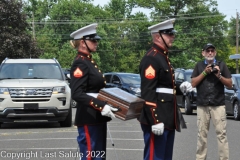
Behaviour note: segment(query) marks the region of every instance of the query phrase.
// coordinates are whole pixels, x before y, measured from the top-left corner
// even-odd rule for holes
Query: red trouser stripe
[[[154,135],[155,134],[151,133],[150,140],[150,151],[149,160],[153,160],[154,158]]]
[[[86,135],[87,147],[89,152],[87,153],[91,153],[91,141],[90,136],[87,125],[84,125],[85,135]],[[87,160],[91,160],[91,158],[88,154]]]

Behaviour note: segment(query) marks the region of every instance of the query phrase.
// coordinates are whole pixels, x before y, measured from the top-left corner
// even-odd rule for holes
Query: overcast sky
[[[225,15],[226,15],[226,20],[230,20],[231,16],[232,17],[236,18],[236,12],[240,13],[240,0],[217,0],[218,4],[218,10]],[[102,6],[103,6],[109,2],[111,0],[94,0],[94,5],[98,5],[98,4]]]

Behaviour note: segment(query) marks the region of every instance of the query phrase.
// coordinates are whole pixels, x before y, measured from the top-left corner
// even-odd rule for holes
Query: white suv
[[[65,78],[60,65],[56,59],[6,59],[2,63],[0,67],[0,124],[6,122],[11,122],[25,120],[39,120],[58,121],[62,127],[70,127],[72,124],[72,110],[70,105],[71,95],[70,89]]]

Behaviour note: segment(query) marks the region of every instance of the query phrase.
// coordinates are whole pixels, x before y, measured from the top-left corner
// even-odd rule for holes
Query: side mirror
[[[70,74],[66,74],[66,77],[70,79]]]
[[[234,83],[231,88],[226,87],[226,89],[231,90],[237,91],[237,89]]]
[[[64,74],[66,79],[66,80],[70,80],[71,78],[70,79],[70,74]]]
[[[233,83],[232,89],[235,91],[237,91],[236,85],[234,84]]]

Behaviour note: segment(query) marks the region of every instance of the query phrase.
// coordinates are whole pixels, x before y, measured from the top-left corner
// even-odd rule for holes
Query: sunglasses
[[[91,39],[85,39],[91,41],[92,43],[96,43],[100,40],[93,39],[89,38]]]
[[[170,35],[168,36],[172,36],[175,35],[173,31],[171,30],[163,30],[165,31],[160,31],[160,33]]]
[[[207,53],[213,52],[212,53],[216,51],[214,50],[206,50]]]
[[[96,43],[101,39],[94,39],[94,37],[86,37],[83,39],[88,40],[94,43]]]
[[[96,43],[99,41],[97,40],[90,40],[91,42]]]
[[[166,34],[170,36],[176,35],[173,33],[164,33]]]

